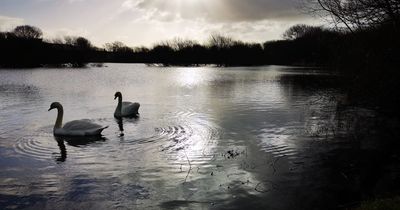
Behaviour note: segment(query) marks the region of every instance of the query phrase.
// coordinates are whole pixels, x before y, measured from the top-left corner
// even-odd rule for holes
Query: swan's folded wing
[[[77,120],[71,121],[67,123],[63,126],[63,129],[68,130],[86,130],[99,129],[103,127],[103,126],[96,124],[87,119],[83,119],[85,120]]]
[[[122,103],[122,107],[126,106],[125,107],[132,105],[134,103],[125,101],[123,102]]]
[[[122,113],[125,115],[134,114],[138,114],[138,110],[140,106],[140,104],[135,102],[136,103],[127,102],[123,102],[122,105]]]

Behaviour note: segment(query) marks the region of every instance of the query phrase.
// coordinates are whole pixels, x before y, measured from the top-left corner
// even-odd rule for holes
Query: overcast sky
[[[17,25],[26,24],[37,26],[43,30],[46,38],[53,38],[62,37],[66,35],[83,36],[89,39],[97,46],[101,46],[105,43],[115,41],[121,41],[130,46],[150,46],[158,41],[167,40],[177,37],[197,40],[203,43],[212,33],[217,33],[245,41],[254,42],[263,42],[269,40],[279,39],[284,30],[297,23],[314,24],[319,24],[319,20],[302,14],[298,8],[298,0],[0,0],[0,31],[10,30]]]

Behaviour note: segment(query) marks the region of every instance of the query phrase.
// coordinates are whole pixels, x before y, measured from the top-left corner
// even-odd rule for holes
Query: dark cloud
[[[268,20],[277,19],[281,19],[298,18],[299,14],[294,3],[290,0],[232,0],[221,0],[226,7],[227,12],[223,13],[216,11],[209,14],[211,19],[216,21],[220,20],[225,21],[252,21],[270,19]]]
[[[174,13],[185,19],[197,19],[199,18],[204,19],[210,22],[232,22],[249,21],[294,19],[301,18],[303,15],[298,10],[296,1],[292,0],[200,0],[196,1],[192,0],[191,1],[185,0],[145,0],[136,5],[138,8],[150,10],[156,10],[162,12]]]

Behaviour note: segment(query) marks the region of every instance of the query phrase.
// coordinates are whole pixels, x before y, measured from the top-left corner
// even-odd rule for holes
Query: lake
[[[140,64],[107,64],[100,68],[55,69],[49,68],[6,70],[0,70],[0,209],[81,209],[251,209],[330,209],[343,208],[357,204],[360,200],[399,190],[400,164],[398,153],[384,140],[388,132],[377,128],[374,123],[380,124],[375,112],[366,108],[354,107],[341,111],[340,105],[345,97],[343,89],[339,84],[342,78],[317,69],[276,66],[222,68],[212,67],[152,67]],[[64,122],[77,119],[89,119],[96,123],[109,126],[103,133],[102,138],[77,140],[68,138],[55,138],[52,133],[57,113],[53,110],[47,111],[54,100],[64,105]],[[123,100],[141,103],[139,118],[117,120],[112,116],[118,102],[113,99],[116,91],[122,91]]]

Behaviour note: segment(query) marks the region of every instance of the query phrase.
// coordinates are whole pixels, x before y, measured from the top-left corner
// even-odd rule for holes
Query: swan
[[[122,96],[121,92],[116,92],[114,96],[115,96],[114,100],[118,98],[118,104],[114,113],[114,117],[116,118],[127,117],[134,117],[138,115],[138,110],[140,106],[140,104],[136,102],[135,103],[129,102],[122,102]]]
[[[53,102],[50,106],[49,111],[53,109],[57,109],[58,111],[57,117],[53,131],[54,135],[57,136],[90,136],[101,135],[101,132],[109,126],[102,126],[91,122],[87,119],[70,121],[63,126],[62,127],[63,113],[63,109],[62,105],[58,102]]]

